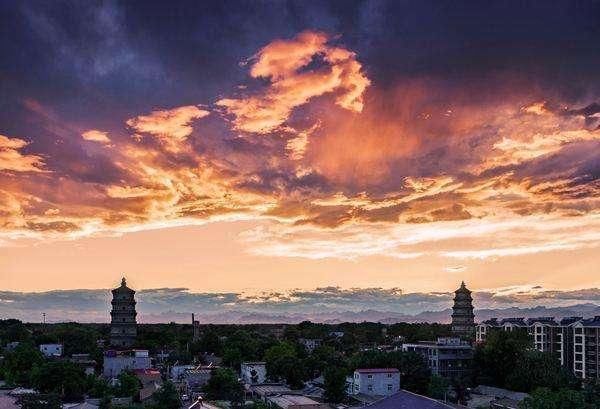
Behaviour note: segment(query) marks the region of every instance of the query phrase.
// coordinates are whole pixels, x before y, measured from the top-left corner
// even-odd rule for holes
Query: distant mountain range
[[[196,313],[196,318],[202,323],[224,324],[279,323],[297,323],[307,320],[324,323],[334,324],[344,322],[361,322],[365,321],[389,324],[400,322],[430,322],[449,323],[452,310],[448,308],[440,311],[427,311],[412,315],[395,312],[391,312],[372,310],[366,310],[357,312],[343,311],[331,311],[320,313],[294,313],[288,314],[282,313],[276,314],[241,311],[229,311],[218,313],[201,314]],[[522,317],[527,318],[551,316],[559,319],[563,317],[574,316],[592,317],[600,314],[600,305],[588,303],[564,307],[552,307],[538,306],[526,308],[516,307],[497,309],[483,309],[475,311],[477,321],[493,318]],[[189,322],[191,315],[177,312],[165,312],[158,314],[144,314],[143,318],[144,322]]]

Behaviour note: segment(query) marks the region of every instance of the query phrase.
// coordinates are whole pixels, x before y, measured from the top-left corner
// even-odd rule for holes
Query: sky
[[[6,293],[0,303],[53,290],[104,289],[116,286],[124,274],[135,289],[170,289],[193,294],[249,294],[253,297],[334,288],[340,291],[397,291],[414,294],[454,291],[463,279],[469,287],[484,294],[499,294],[513,287],[537,300],[539,291],[572,293],[600,288],[600,132],[600,3],[575,1],[539,2],[268,1],[138,2],[21,1],[0,3],[0,285]]]

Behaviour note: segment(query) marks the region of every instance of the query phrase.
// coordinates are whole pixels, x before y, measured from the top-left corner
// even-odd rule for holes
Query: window
[[[387,390],[390,391],[394,390],[393,389],[393,385],[392,384],[388,384],[387,386]]]
[[[372,376],[374,375],[371,374],[367,375],[368,380],[369,379],[372,379],[374,377]]]
[[[372,392],[373,390],[373,386],[372,385],[368,385],[368,391]]]
[[[391,378],[392,376],[391,372],[390,374],[389,372],[387,375],[388,378]]]

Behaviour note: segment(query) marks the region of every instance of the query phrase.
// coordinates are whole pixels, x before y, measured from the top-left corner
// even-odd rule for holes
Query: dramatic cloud
[[[267,87],[255,95],[239,98],[225,98],[218,101],[217,105],[225,107],[227,112],[235,116],[234,122],[237,129],[249,132],[268,133],[285,123],[294,108],[304,105],[313,98],[330,93],[337,94],[335,103],[344,108],[356,112],[361,112],[363,108],[363,93],[370,83],[369,79],[362,73],[362,66],[356,59],[356,54],[344,48],[329,45],[329,38],[325,33],[306,31],[290,40],[277,40],[264,47],[249,61],[251,65],[250,74],[252,78],[263,78],[269,80]],[[316,60],[316,68],[305,68]]]
[[[75,117],[26,100],[26,121],[43,137],[30,142],[0,135],[0,244],[4,246],[28,244],[42,240],[60,240],[234,220],[253,220],[256,226],[234,237],[248,253],[256,256],[354,260],[373,256],[415,261],[432,255],[446,259],[448,274],[465,269],[456,263],[595,248],[600,246],[600,185],[599,178],[600,122],[598,105],[581,96],[568,105],[552,89],[521,89],[508,80],[482,94],[479,82],[458,87],[435,78],[398,77],[389,85],[368,78],[371,70],[347,44],[348,38],[318,31],[304,31],[291,38],[275,39],[258,47],[258,52],[240,67],[251,76],[235,96],[211,83],[210,91],[165,97],[167,108],[123,109],[98,123],[83,115]],[[192,105],[177,106],[172,100],[190,100],[190,95],[206,95]]]
[[[25,141],[18,138],[10,138],[0,134],[0,171],[5,170],[19,172],[41,172],[44,166],[44,162],[41,156],[23,154],[20,150],[29,144]]]

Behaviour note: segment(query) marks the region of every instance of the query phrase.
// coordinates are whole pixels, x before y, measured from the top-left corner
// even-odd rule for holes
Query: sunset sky
[[[0,1],[0,286],[3,291],[26,292],[60,289],[101,289],[115,286],[124,274],[134,289],[185,288],[192,292],[254,293],[325,287],[399,289],[405,292],[453,291],[464,279],[472,290],[568,291],[600,287],[600,2],[506,2],[298,1],[86,2]]]

